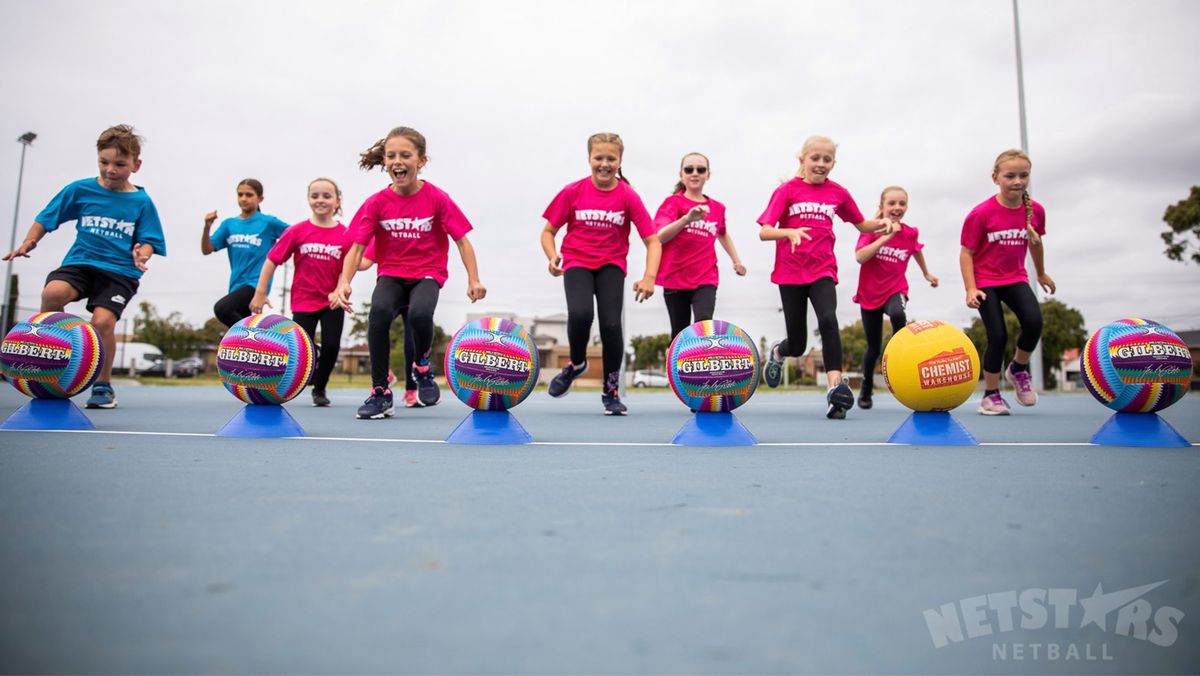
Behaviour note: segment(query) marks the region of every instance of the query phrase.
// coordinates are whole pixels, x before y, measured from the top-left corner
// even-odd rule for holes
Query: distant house
[[[1176,332],[1188,347],[1190,351],[1192,364],[1192,375],[1190,387],[1191,391],[1200,390],[1200,329]]]
[[[1061,366],[1056,370],[1055,377],[1060,391],[1074,391],[1083,387],[1081,379],[1081,350],[1077,348],[1072,348],[1064,351],[1062,355]]]

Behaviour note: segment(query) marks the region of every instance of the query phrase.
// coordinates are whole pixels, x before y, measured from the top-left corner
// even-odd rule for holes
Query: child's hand
[[[738,276],[745,276],[747,272],[746,266],[739,261],[733,263],[733,268],[735,272]]]
[[[1031,224],[1026,228],[1028,239],[1028,243],[1031,245],[1037,245],[1041,244],[1041,238]]]
[[[796,248],[804,240],[812,241],[812,237],[806,233],[812,228],[806,227],[801,227],[797,228],[785,229],[783,230],[790,242],[790,251],[794,252]]]
[[[1049,294],[1053,295],[1056,290],[1056,286],[1053,280],[1049,275],[1043,273],[1038,275],[1038,281],[1042,288]]]
[[[929,273],[925,273],[924,277],[930,284],[934,288],[938,287],[939,281],[937,277]]]
[[[884,218],[883,221],[883,227],[877,232],[885,237],[889,239],[901,230],[900,224],[888,218]]]
[[[564,270],[561,268],[562,256],[556,256],[554,260],[550,261],[548,268],[551,275],[555,277],[563,276]]]
[[[350,299],[352,288],[348,283],[340,282],[338,286],[329,296],[331,309],[342,309],[347,312],[353,312],[353,308]]]
[[[709,207],[702,205],[698,205],[691,208],[685,216],[686,222],[691,223],[702,219],[709,211]]]
[[[644,278],[638,281],[632,286],[635,293],[635,300],[640,303],[653,296],[655,287],[655,280],[652,278]]]
[[[473,303],[486,297],[487,290],[478,280],[468,282],[467,296],[471,301]]]
[[[144,272],[148,270],[147,263],[153,253],[153,247],[147,244],[135,244],[132,250],[132,254],[133,260],[136,266],[140,271]]]
[[[261,293],[256,290],[256,292],[249,305],[249,308],[253,314],[261,314],[264,310],[264,306],[269,307],[273,307],[265,293]]]
[[[219,215],[215,209],[205,215],[205,227],[211,227]]]
[[[29,257],[29,253],[36,248],[38,242],[26,240],[17,248],[5,255],[2,259],[4,261],[8,261],[18,257]]]
[[[969,308],[978,309],[987,296],[985,292],[977,288],[972,288],[967,291],[966,303]]]

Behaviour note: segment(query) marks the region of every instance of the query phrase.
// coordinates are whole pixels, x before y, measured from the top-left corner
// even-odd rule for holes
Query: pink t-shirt
[[[295,262],[295,272],[291,291],[292,309],[299,312],[314,312],[329,307],[328,294],[336,288],[342,268],[342,257],[348,249],[347,227],[339,223],[332,227],[320,227],[307,220],[288,227],[266,257],[278,267],[294,256]]]
[[[758,224],[786,228],[808,227],[811,240],[804,240],[791,252],[789,240],[776,240],[775,264],[771,277],[772,282],[778,284],[809,284],[827,276],[837,283],[837,267],[834,250],[833,214],[846,222],[857,225],[865,220],[851,196],[841,185],[829,180],[817,185],[807,183],[799,176],[777,187],[766,209],[758,219]]]
[[[448,277],[447,265],[449,240],[457,241],[473,229],[471,225],[458,207],[444,191],[425,180],[417,193],[407,196],[399,195],[389,187],[369,197],[355,215],[349,227],[351,241],[365,245],[373,241],[378,274],[408,279],[433,278],[441,287]]]
[[[906,277],[906,273],[910,257],[925,247],[918,240],[919,234],[917,229],[906,224],[901,224],[901,230],[879,249],[875,255],[861,265],[857,291],[852,300],[861,305],[863,309],[872,310],[884,306],[895,293],[902,293],[907,297],[909,289]],[[856,252],[883,236],[876,233],[861,233],[855,248]]]
[[[673,238],[662,245],[662,257],[656,281],[658,285],[668,289],[695,289],[702,285],[718,285],[719,277],[715,245],[716,239],[726,232],[725,205],[709,197],[706,202],[695,202],[680,192],[666,198],[655,215],[655,227],[660,231],[666,226],[678,220],[698,205],[707,206],[710,211],[701,219],[688,224]]]
[[[993,196],[977,206],[969,213],[964,222],[960,240],[961,245],[973,251],[973,266],[977,288],[993,287],[1028,281],[1028,276],[1025,263],[1028,241],[1028,235],[1025,225],[1026,214],[1024,204],[1011,209],[1003,205]],[[1045,235],[1045,210],[1038,202],[1032,201],[1032,225],[1039,235]]]
[[[545,220],[555,228],[568,227],[560,251],[564,271],[573,267],[597,269],[609,264],[615,265],[626,273],[631,221],[636,225],[639,236],[644,239],[656,233],[654,224],[640,197],[626,182],[619,181],[614,189],[607,191],[597,189],[589,177],[567,185],[560,191],[543,213]]]

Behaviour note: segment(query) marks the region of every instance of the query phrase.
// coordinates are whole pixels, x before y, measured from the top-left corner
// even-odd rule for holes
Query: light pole
[[[1023,68],[1019,22],[1019,17],[1017,0],[1012,0],[1016,54],[1020,135],[1021,150],[1028,153],[1028,143],[1026,119]],[[1041,340],[1031,353],[1029,368],[1033,388],[1040,391],[1044,389],[1042,341]],[[1035,268],[1030,267],[1029,283],[1036,299],[1040,300],[1041,295]]]
[[[36,139],[37,134],[30,130],[16,139],[22,145],[20,165],[14,211],[12,231],[10,237],[9,251],[15,250],[15,242],[18,226],[20,198],[22,189],[24,161],[27,147]],[[11,279],[13,262],[11,258],[6,264],[4,279],[3,304],[4,310],[0,318],[3,323],[3,330],[7,331],[14,318],[15,308],[10,305],[9,298],[11,290]]]

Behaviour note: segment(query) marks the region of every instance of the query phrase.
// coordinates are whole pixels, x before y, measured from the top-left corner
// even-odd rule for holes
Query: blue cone
[[[69,399],[32,399],[14,413],[0,425],[0,429],[19,430],[91,430],[96,428],[85,414]]]
[[[934,412],[919,412],[913,413],[902,423],[888,440],[889,443],[916,445],[960,446],[971,446],[978,445],[978,441],[949,412],[942,411]]]
[[[1190,447],[1191,443],[1156,413],[1133,413],[1117,412],[1107,420],[1089,441],[1094,444],[1112,446],[1145,447]]]
[[[508,445],[527,444],[532,442],[531,436],[509,411],[486,411],[474,410],[454,429],[446,439],[448,443],[483,445]]]
[[[688,422],[684,424],[672,440],[672,444],[690,446],[752,446],[757,444],[756,437],[730,412],[696,412]]]
[[[269,438],[302,437],[306,436],[302,427],[281,405],[269,404],[247,404],[215,434],[220,437],[253,438]]]

